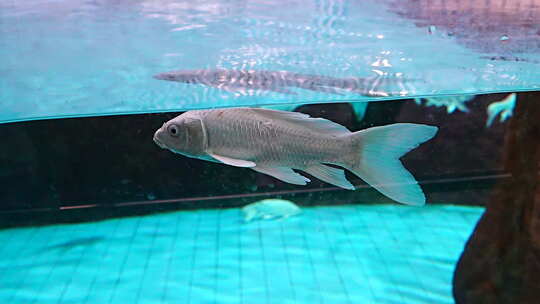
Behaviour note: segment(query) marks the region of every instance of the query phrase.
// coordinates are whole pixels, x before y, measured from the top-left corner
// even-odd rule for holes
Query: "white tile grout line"
[[[471,237],[470,233],[473,233],[477,226],[479,222],[482,218],[484,216],[485,210],[477,217],[477,218],[475,223],[468,235],[463,239],[462,238],[463,245],[463,249],[464,249],[468,241]],[[471,216],[463,212],[460,212],[460,218],[461,218],[463,223],[467,224],[471,222],[468,218]]]
[[[140,226],[140,224],[143,219],[143,217],[137,217],[136,220],[136,226],[131,235],[128,246],[118,273],[118,275],[113,286],[112,292],[109,299],[109,304],[119,303],[114,301],[114,300],[118,286],[120,283],[122,276],[124,270],[129,256],[130,256],[131,248]]]
[[[279,222],[280,228],[280,233],[283,251],[284,257],[286,263],[287,273],[289,284],[291,287],[291,291],[293,296],[294,302],[295,303],[297,303],[297,297],[296,293],[295,286],[293,283],[291,271],[291,267],[289,259],[288,247],[285,241],[283,224],[283,220]]]
[[[400,243],[399,239],[395,236],[395,232],[390,228],[386,219],[388,217],[383,215],[380,210],[376,211],[384,226],[384,228],[388,233],[396,246],[400,252],[407,252],[407,248],[403,248]],[[420,284],[419,284],[423,293],[427,295],[427,290],[424,285],[422,281],[423,276],[416,272],[416,269],[412,265],[411,260],[410,262],[411,257],[407,256],[405,260],[408,265],[408,267],[414,275]],[[401,214],[399,211],[395,212],[393,210],[392,214],[397,215],[397,218],[404,224],[403,218],[400,216]],[[419,247],[422,245],[419,243],[415,236],[415,240]],[[402,208],[410,208],[412,207],[405,206]],[[406,225],[408,229],[410,225]],[[410,229],[407,230],[411,231]]]
[[[304,248],[306,253],[307,254],[310,266],[316,286],[316,290],[321,291],[322,291],[321,285],[317,275],[317,270],[316,272],[315,266],[312,255],[311,254],[311,250],[308,244],[310,243],[308,243],[305,231],[304,226],[300,224],[300,220],[299,222],[299,226],[303,239]],[[319,303],[324,303],[324,299],[321,293],[319,293]],[[312,210],[312,212],[317,212],[314,210]]]
[[[62,303],[63,300],[66,293],[73,281],[74,275],[70,275],[68,279],[63,288],[60,296],[58,299],[57,303]],[[81,251],[72,272],[74,274],[76,274],[81,261],[85,255],[88,250],[87,251],[85,247],[84,249],[80,250]]]
[[[178,213],[178,216],[176,217],[176,221],[173,241],[170,250],[171,257],[170,255],[167,264],[166,269],[165,276],[163,280],[165,282],[163,292],[162,291],[161,303],[168,303],[167,297],[169,290],[169,285],[168,285],[172,267],[175,255],[176,250],[176,246],[178,238],[178,234],[179,226],[181,215],[183,213]]]
[[[18,253],[22,252],[27,242],[31,241],[39,229],[40,228],[32,227],[23,231],[27,231],[28,240],[19,242],[20,247],[21,246],[19,250],[14,251]],[[7,242],[4,244],[9,244],[11,245],[10,239],[16,234],[12,233],[8,233],[9,237],[7,238]],[[5,276],[8,271],[0,271],[0,284],[2,281],[2,277]],[[8,246],[0,246],[0,250],[3,249],[8,250],[6,249],[11,248]],[[3,261],[7,261],[6,258],[3,254],[0,254],[3,258]],[[8,268],[5,266],[1,268]]]
[[[460,250],[464,250],[467,243],[472,236],[471,234],[475,231],[476,227],[483,216],[485,212],[485,208],[484,211],[476,217],[476,220],[474,221],[474,225],[471,226],[470,229],[464,237],[460,238],[459,238],[463,245],[462,249]],[[469,226],[469,224],[473,221],[469,220],[471,216],[464,212],[459,212],[460,216],[462,220],[462,224],[465,225]],[[446,215],[444,216],[449,216],[445,213]]]
[[[443,240],[445,239],[444,235],[441,235],[441,233],[439,229],[432,229],[432,230],[434,233],[439,235],[439,239]],[[442,248],[444,252],[448,252],[447,247],[442,244],[440,243],[442,242],[437,242],[438,245]],[[427,221],[425,214],[422,212],[420,212],[420,215],[424,221]],[[442,221],[441,222],[447,223],[450,221]],[[443,215],[445,214],[444,212]],[[431,227],[434,228],[436,227]]]
[[[191,264],[189,281],[188,285],[187,304],[191,304],[191,296],[193,285],[193,279],[195,274],[195,270],[194,270],[196,258],[197,250],[197,243],[199,235],[199,230],[201,218],[200,211],[195,211],[197,218],[194,234],[193,243],[193,248]]]
[[[411,225],[406,225],[411,235],[414,239],[415,242],[421,249],[423,253],[428,252],[423,241],[422,243],[418,237],[418,233],[417,229],[411,228]],[[422,281],[422,290],[427,293],[429,289],[428,286],[430,284],[424,284]],[[403,221],[404,221],[402,212],[401,214],[400,212],[397,216]],[[419,278],[423,278],[425,276],[418,275]]]
[[[88,290],[85,297],[84,303],[89,303],[89,298],[92,293],[93,295],[93,290],[96,283],[98,277],[101,271],[102,265],[107,259],[106,259],[109,254],[109,250],[113,242],[108,242],[108,245],[104,248],[102,256],[102,263],[100,263],[96,266],[93,279],[88,287]],[[122,219],[118,218],[112,221],[114,221],[114,227],[112,231],[109,235],[114,236]]]
[[[147,251],[147,255],[145,261],[144,267],[140,280],[139,288],[137,289],[137,293],[135,303],[139,303],[140,299],[141,293],[143,289],[144,280],[146,276],[148,268],[154,248],[155,241],[157,237],[157,232],[159,229],[162,219],[162,217],[158,217],[157,222],[158,223],[154,223],[154,229],[152,237],[151,243],[148,250]]]
[[[47,282],[50,278],[58,263],[62,258],[63,255],[65,251],[63,252],[58,254],[56,258],[52,264],[49,271],[46,276],[46,279],[42,282],[41,286],[38,290],[38,294],[34,298],[31,303],[35,303],[38,299],[39,295],[46,285]],[[61,226],[54,226],[53,231],[53,232],[50,236],[49,240],[54,239],[55,239],[54,236],[58,231],[60,227]]]
[[[377,256],[379,257],[385,271],[386,276],[391,282],[390,286],[395,287],[393,286],[397,286],[396,281],[391,274],[389,270],[389,267],[387,262],[383,257],[383,256],[379,247],[373,238],[373,234],[370,228],[369,229],[370,225],[366,224],[365,223],[365,222],[360,215],[360,212],[356,212],[356,218],[363,223],[364,223],[364,227],[366,227],[366,234],[369,238],[371,242],[372,243]],[[400,290],[398,289],[393,288],[393,290],[396,290],[398,295],[400,299],[400,303],[406,303]]]
[[[238,277],[239,284],[240,300],[240,304],[244,304],[243,285],[242,283],[243,279],[243,270],[242,272],[243,267],[243,263],[242,252],[243,248],[242,247],[242,237],[244,234],[244,225],[240,224],[238,226],[238,265],[239,279]]]
[[[2,240],[1,241],[2,244],[11,244],[11,239],[14,238],[15,233],[10,233],[10,230],[12,229],[7,229],[9,230],[0,231],[3,235],[7,235],[7,237],[6,237]],[[6,250],[10,247],[8,246],[0,246],[0,256],[3,256],[2,249]],[[32,228],[28,228],[28,231],[31,231],[36,228],[33,227]],[[0,277],[1,279],[1,274],[2,272],[0,270]]]
[[[319,210],[316,210],[317,218],[317,219],[322,230],[327,245],[330,250],[330,254],[332,263],[333,264],[337,274],[339,281],[344,292],[348,303],[352,303],[349,292],[347,289],[339,264],[336,259],[335,254],[336,249],[333,245],[329,237],[326,225],[325,226],[325,221],[321,218]]]
[[[214,303],[220,303],[218,302],[219,292],[219,282],[218,277],[220,262],[219,256],[220,256],[220,244],[221,222],[221,214],[223,209],[219,208],[216,212],[217,212],[216,219],[216,224],[217,230],[216,228],[215,243],[215,250],[214,273],[214,286],[215,284],[214,293]]]
[[[265,299],[267,304],[273,303],[270,300],[269,286],[268,277],[268,273],[266,265],[267,262],[265,258],[265,253],[264,246],[262,238],[261,221],[257,221],[258,228],[257,226],[259,245],[261,253],[261,257],[263,274],[265,291]]]
[[[376,297],[373,289],[371,280],[367,274],[367,272],[364,267],[362,260],[359,256],[357,251],[356,246],[354,246],[352,241],[351,238],[351,233],[347,227],[346,228],[345,222],[340,212],[339,214],[340,221],[342,224],[342,228],[346,236],[349,245],[357,263],[361,269],[363,274],[363,277],[366,278],[369,291],[372,299],[376,299]],[[355,207],[354,209],[350,209],[354,212],[358,212],[358,211]],[[361,231],[356,232],[361,234]]]
[[[30,228],[29,236],[27,240],[26,241],[22,241],[20,242],[21,248],[15,252],[23,252],[26,244],[33,240],[39,233],[41,229],[39,228]],[[11,303],[13,299],[20,290],[24,283],[24,282],[28,276],[24,275],[21,280],[20,282],[19,280],[17,287],[14,288],[13,292],[7,302],[7,303]],[[28,267],[24,269],[25,273],[29,271],[30,267]],[[1,279],[1,275],[7,273],[7,271],[5,271],[0,273],[0,277]]]

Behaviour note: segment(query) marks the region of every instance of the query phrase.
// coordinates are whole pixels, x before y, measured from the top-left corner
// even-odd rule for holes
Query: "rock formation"
[[[457,304],[476,303],[539,303],[540,295],[540,191],[538,174],[540,158],[540,93],[524,93],[519,95],[514,117],[508,127],[505,144],[504,167],[511,177],[500,183],[494,191],[492,197],[486,204],[486,210],[467,243],[455,271],[453,283],[453,293]]]

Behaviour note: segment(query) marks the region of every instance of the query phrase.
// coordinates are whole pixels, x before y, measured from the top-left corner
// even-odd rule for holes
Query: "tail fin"
[[[355,156],[352,165],[347,166],[349,170],[386,196],[401,203],[411,205],[425,205],[425,196],[417,182],[410,172],[403,166],[399,158],[422,143],[432,138],[439,128],[433,126],[405,123],[398,123],[390,125],[371,128],[350,134],[354,147],[361,150],[352,152]]]

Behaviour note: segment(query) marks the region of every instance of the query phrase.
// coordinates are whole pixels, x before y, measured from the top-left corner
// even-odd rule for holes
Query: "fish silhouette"
[[[207,69],[200,70],[179,70],[166,72],[154,75],[155,79],[179,82],[190,84],[199,84],[231,92],[245,93],[250,90],[270,91],[279,93],[297,95],[291,89],[296,88],[325,93],[340,95],[351,93],[375,97],[402,96],[406,95],[405,82],[399,73],[394,75],[373,69],[374,76],[363,78],[340,78],[318,75],[301,74],[287,71],[247,70]]]

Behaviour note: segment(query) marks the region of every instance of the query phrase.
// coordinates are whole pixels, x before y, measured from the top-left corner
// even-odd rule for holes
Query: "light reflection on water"
[[[492,24],[486,29],[459,22],[476,20],[474,6],[455,7],[447,3],[447,7],[432,5],[415,13],[413,1],[388,2],[366,1],[222,1],[69,1],[3,1],[0,5],[0,57],[3,61],[0,67],[0,99],[4,110],[0,115],[0,121],[71,115],[89,115],[113,113],[172,111],[213,107],[374,100],[373,96],[408,97],[447,94],[476,94],[484,92],[540,89],[539,55],[537,49],[539,36],[532,35],[539,25],[519,22],[538,13],[537,6],[524,6],[530,10],[529,15],[523,13],[507,14],[499,18],[484,18]],[[172,70],[198,70],[203,69],[251,70],[280,71],[345,79],[379,77],[403,77],[402,82],[378,88],[387,94],[357,94],[345,91],[340,95],[327,91],[297,90],[294,95],[253,89],[226,91],[214,87],[165,82],[152,79],[152,75]],[[505,45],[504,49],[474,45],[474,37],[486,36],[479,44],[491,41],[493,45]],[[441,18],[445,9],[457,13]],[[497,8],[486,13],[499,17]],[[527,28],[519,33],[520,24]],[[509,40],[498,40],[506,34]],[[527,54],[519,53],[526,46]]]

